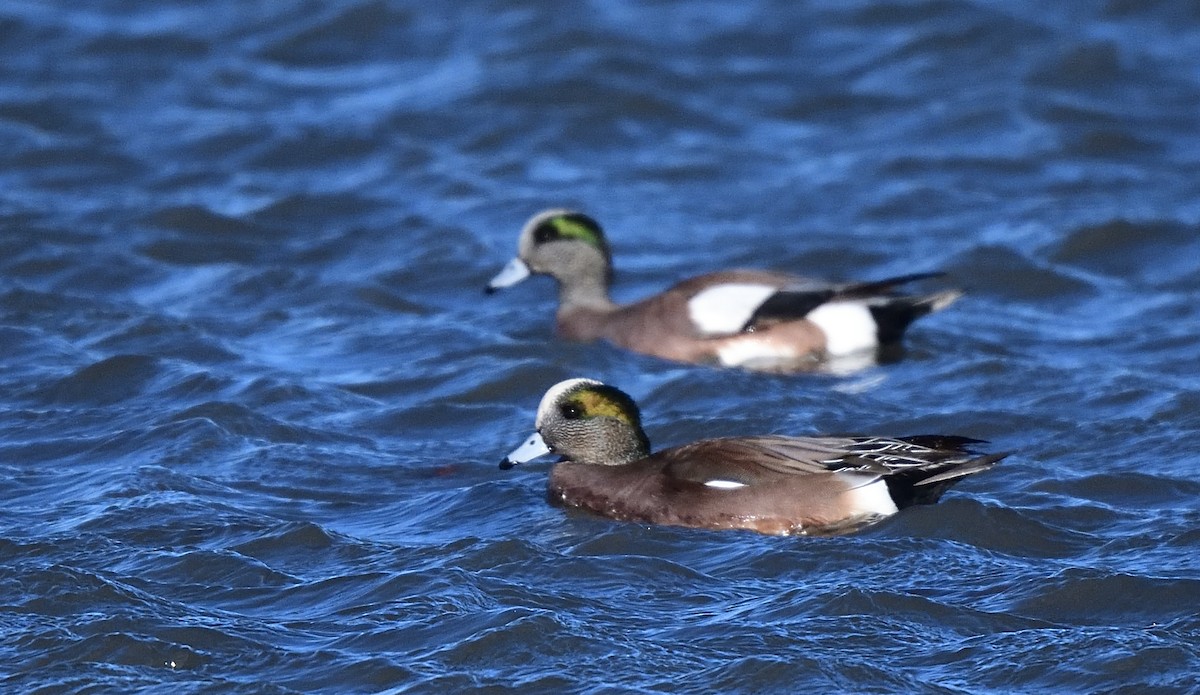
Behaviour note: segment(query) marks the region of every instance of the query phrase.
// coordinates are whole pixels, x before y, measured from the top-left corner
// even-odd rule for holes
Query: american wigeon
[[[520,234],[518,255],[486,285],[488,293],[518,283],[531,274],[546,274],[559,282],[558,334],[567,339],[582,341],[603,340],[637,352],[683,362],[775,370],[819,368],[827,360],[870,353],[871,359],[879,348],[899,342],[909,324],[925,314],[945,308],[962,294],[955,289],[920,295],[897,294],[896,287],[940,274],[930,273],[913,274],[865,283],[827,283],[770,271],[738,270],[712,273],[686,280],[660,294],[626,306],[617,305],[608,297],[612,267],[609,246],[597,221],[584,214],[562,208],[543,211],[529,220]]]
[[[592,379],[570,379],[550,387],[538,407],[535,434],[501,461],[502,470],[552,452],[564,458],[551,469],[548,485],[549,500],[620,520],[717,529],[747,529],[769,534],[826,534],[846,531],[909,506],[935,503],[946,489],[963,477],[991,468],[1008,454],[982,454],[969,448],[981,441],[957,436],[927,435],[896,438],[869,436],[806,437],[758,436],[702,440],[652,453],[635,402],[622,391]]]

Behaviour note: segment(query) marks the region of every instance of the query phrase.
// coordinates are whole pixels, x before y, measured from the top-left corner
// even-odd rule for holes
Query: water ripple
[[[392,1],[88,5],[51,1],[0,6],[0,484],[7,512],[0,526],[4,686],[13,691],[427,692],[431,690],[835,692],[1189,691],[1199,689],[1196,465],[1187,445],[1200,422],[1196,362],[1196,108],[1200,96],[1195,3],[875,2],[640,3],[604,0],[567,9],[539,0],[437,5]],[[742,433],[960,432],[1014,453],[994,470],[956,485],[938,505],[908,510],[849,537],[786,539],[619,523],[546,504],[544,464],[501,473],[495,462],[532,428],[535,405],[549,383],[595,375],[635,395],[655,446]],[[513,253],[521,223],[549,205],[578,205],[604,222],[617,259],[615,296],[633,301],[696,273],[742,265],[845,280],[943,269],[965,299],[912,327],[906,347],[885,364],[854,375],[757,375],[690,367],[553,338],[554,283],[533,281],[485,301],[480,288]]]

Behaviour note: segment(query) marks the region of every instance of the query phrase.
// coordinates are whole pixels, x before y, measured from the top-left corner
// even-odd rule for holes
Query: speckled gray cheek
[[[552,448],[555,452],[572,459],[580,452],[586,452],[594,446],[595,436],[585,420],[573,421],[564,419],[556,413],[547,417],[540,427],[543,438]]]
[[[606,465],[618,465],[628,463],[648,455],[648,444],[640,432],[616,419],[604,417],[587,417],[577,420],[568,420],[559,416],[547,417],[541,431],[544,439],[560,454],[572,461],[579,463]]]
[[[528,251],[527,261],[537,265],[541,271],[553,273],[560,270],[564,272],[578,272],[580,265],[581,248],[587,248],[579,242],[557,240],[539,244],[532,244]]]

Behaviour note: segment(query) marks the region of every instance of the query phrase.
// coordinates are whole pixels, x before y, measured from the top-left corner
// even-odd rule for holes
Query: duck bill
[[[507,470],[519,464],[524,463],[550,453],[551,449],[544,441],[540,433],[535,432],[527,441],[508,454],[499,464],[500,469]]]
[[[497,290],[511,286],[518,283],[530,276],[530,270],[527,264],[519,258],[513,258],[505,266],[486,286],[485,291],[489,294]]]

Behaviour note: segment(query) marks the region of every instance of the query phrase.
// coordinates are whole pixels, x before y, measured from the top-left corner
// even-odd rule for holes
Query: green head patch
[[[607,255],[607,245],[600,227],[596,221],[584,214],[571,212],[555,215],[545,220],[534,229],[534,241],[539,244],[551,241],[572,239],[582,241],[602,251]]]
[[[566,419],[578,419],[602,417],[609,417],[617,420],[636,430],[641,431],[640,413],[636,404],[628,395],[613,387],[605,385],[589,385],[570,393],[560,405],[560,412]]]

